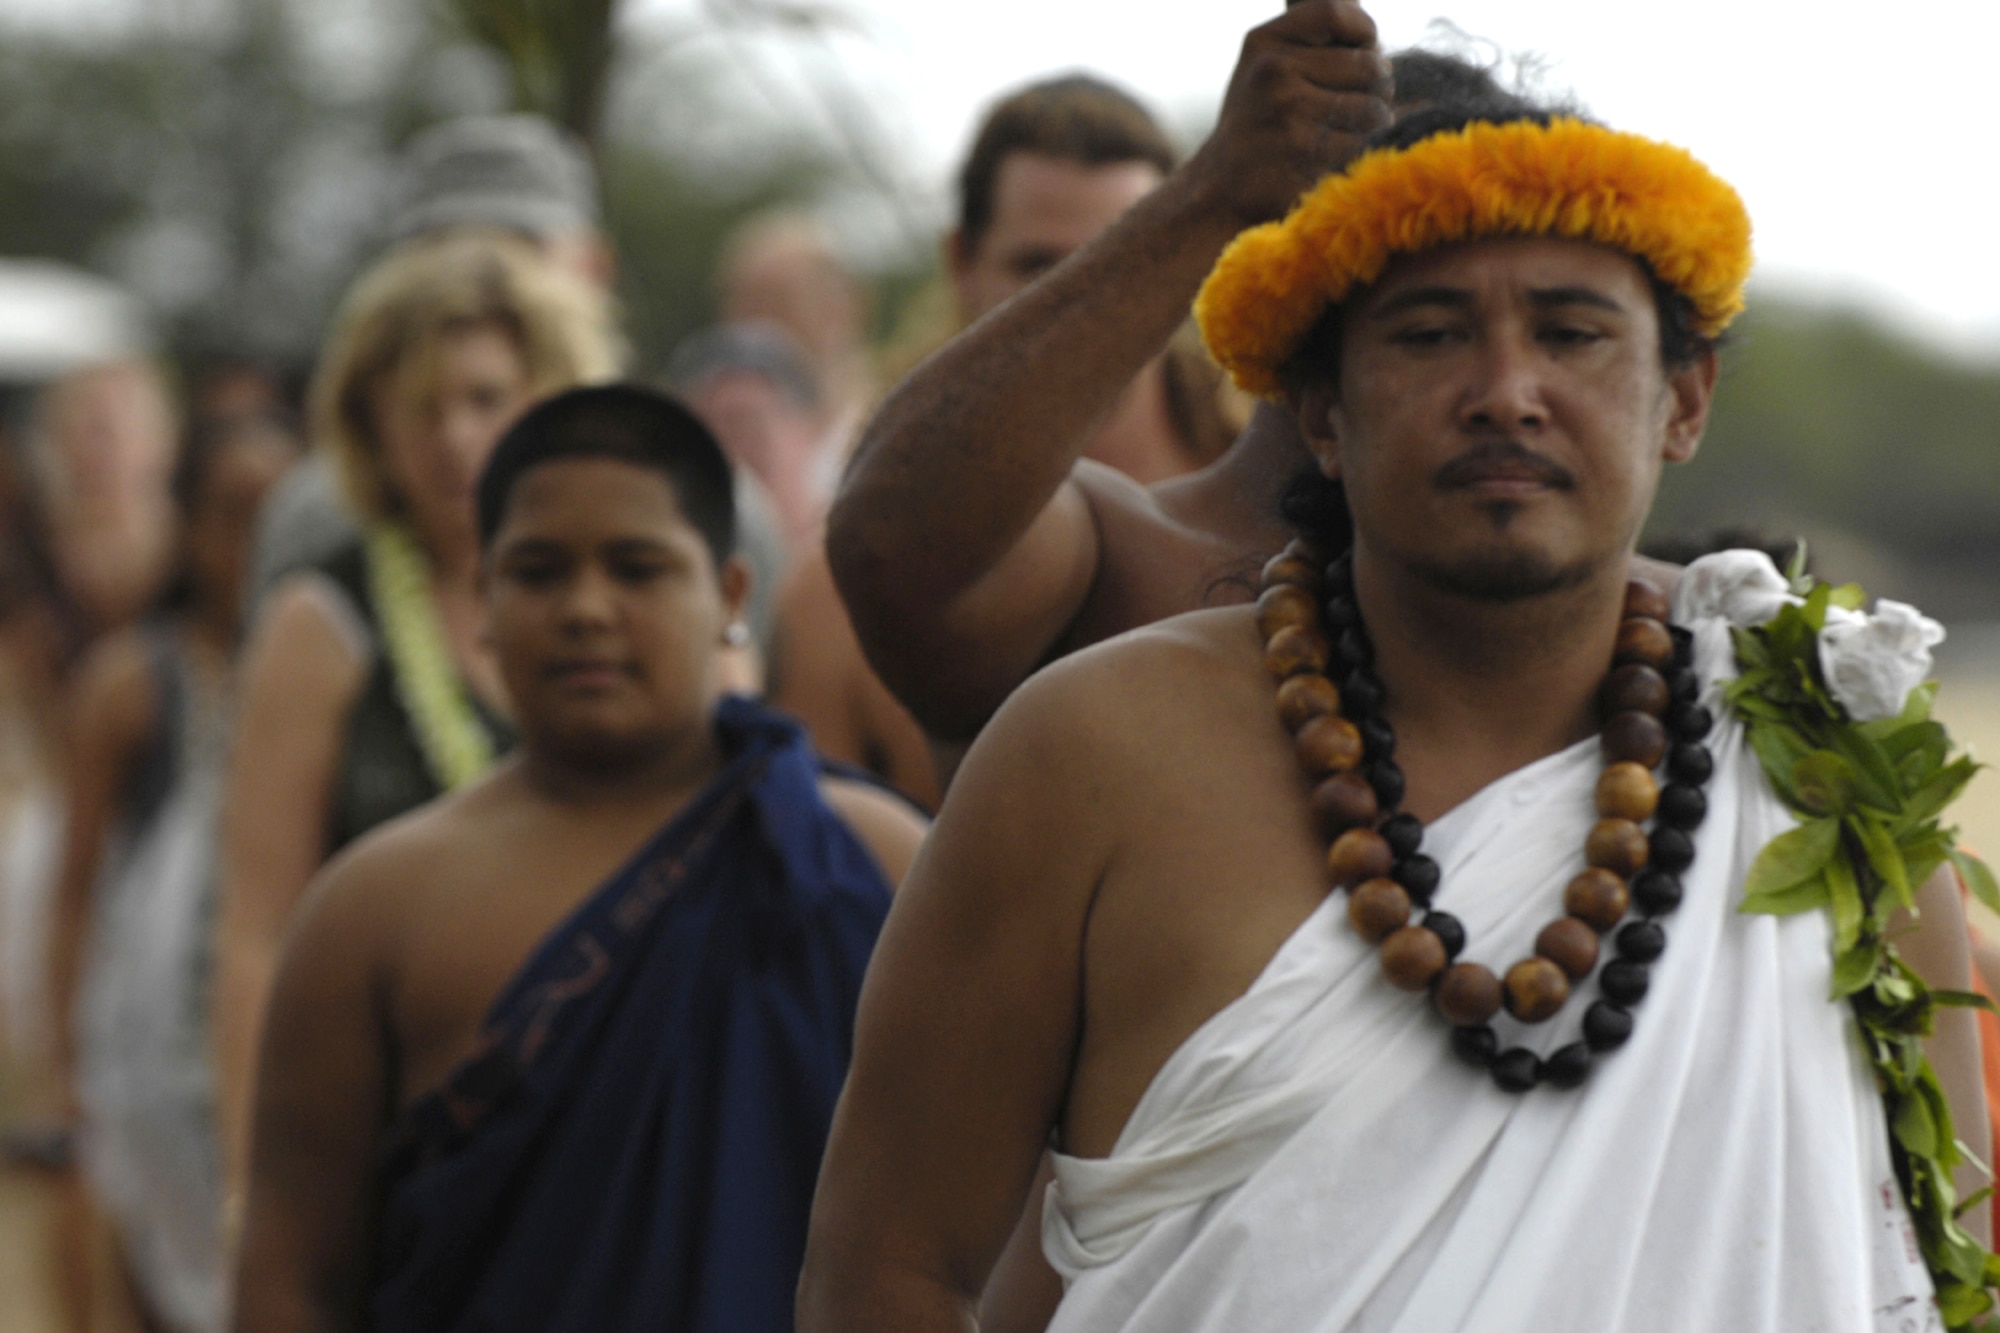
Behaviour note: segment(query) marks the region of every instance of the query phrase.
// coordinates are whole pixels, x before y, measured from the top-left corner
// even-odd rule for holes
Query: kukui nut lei
[[[1688,634],[1669,624],[1666,597],[1651,584],[1633,580],[1599,700],[1605,767],[1595,789],[1598,818],[1586,840],[1582,867],[1562,893],[1564,914],[1538,933],[1533,953],[1498,975],[1481,963],[1458,960],[1467,939],[1458,919],[1430,906],[1439,886],[1439,866],[1420,850],[1424,827],[1414,815],[1397,812],[1405,790],[1371,647],[1355,598],[1347,557],[1328,563],[1306,541],[1295,541],[1265,565],[1257,612],[1268,668],[1278,680],[1277,711],[1312,786],[1311,808],[1330,844],[1326,863],[1335,886],[1347,891],[1351,927],[1377,947],[1387,980],[1406,991],[1425,991],[1451,1028],[1454,1051],[1513,1093],[1544,1083],[1573,1088],[1587,1077],[1594,1056],[1622,1046],[1666,940],[1658,918],[1675,910],[1683,895],[1679,876],[1695,856],[1691,834],[1707,813],[1703,789],[1714,764],[1702,741],[1713,725],[1691,666]],[[1547,1022],[1563,1008],[1573,986],[1598,968],[1601,936],[1612,932],[1615,957],[1600,969],[1599,998],[1584,1014],[1581,1038],[1541,1058],[1522,1046],[1501,1050],[1491,1020],[1503,1009],[1522,1024]]]

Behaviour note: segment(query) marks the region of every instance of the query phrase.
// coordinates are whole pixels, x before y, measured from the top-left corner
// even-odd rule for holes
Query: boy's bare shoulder
[[[506,827],[505,813],[514,796],[510,764],[460,792],[451,793],[373,829],[332,857],[309,884],[303,906],[316,912],[333,912],[347,918],[359,914],[384,918],[401,915],[421,905],[425,890],[469,871],[471,862],[483,862],[489,857],[496,832]]]

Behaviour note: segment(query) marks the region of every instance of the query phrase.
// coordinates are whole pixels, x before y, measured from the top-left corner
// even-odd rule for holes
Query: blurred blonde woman
[[[362,536],[314,568],[289,576],[269,594],[245,654],[239,727],[223,799],[221,899],[213,998],[219,1110],[229,1181],[241,1183],[257,1031],[283,928],[308,878],[328,856],[364,832],[478,776],[511,742],[500,678],[479,635],[473,485],[497,438],[526,406],[557,389],[616,377],[625,353],[604,295],[549,263],[529,243],[499,235],[457,235],[400,247],[358,281],[344,303],[316,373],[309,406],[314,446],[331,452]]]

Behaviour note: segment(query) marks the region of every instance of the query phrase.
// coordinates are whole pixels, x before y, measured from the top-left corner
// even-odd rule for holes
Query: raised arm
[[[369,1210],[376,1159],[392,1090],[384,1045],[388,1022],[376,978],[383,924],[367,872],[354,861],[335,865],[301,908],[276,973],[257,1076],[253,1156],[246,1218],[237,1263],[234,1327],[246,1333],[327,1333],[364,1328],[371,1228]]]
[[[249,1107],[259,1028],[285,924],[327,847],[331,795],[348,714],[364,682],[364,662],[325,600],[336,594],[300,579],[277,590],[246,651],[237,727],[223,798],[215,975],[211,1005],[217,1077],[217,1111],[229,1197],[239,1198],[247,1156]]]
[[[926,1332],[973,1329],[980,1292],[1017,1218],[1063,1101],[1081,1022],[1082,947],[1087,906],[1109,850],[1090,782],[1078,769],[1077,719],[1043,707],[1039,680],[1012,703],[976,745],[889,918],[863,991],[853,1066],[836,1116],[817,1194],[798,1308],[801,1333]]]
[[[1045,657],[1084,604],[1097,570],[1096,531],[1085,500],[1068,478],[1092,433],[1131,380],[1167,343],[1223,247],[1241,229],[1280,215],[1306,187],[1353,152],[1361,136],[1387,122],[1388,66],[1376,50],[1373,23],[1353,0],[1306,0],[1248,34],[1214,134],[1184,166],[1107,231],[949,344],[896,387],[865,433],[829,522],[828,555],[864,646],[877,671],[932,734],[949,740],[968,736]]]

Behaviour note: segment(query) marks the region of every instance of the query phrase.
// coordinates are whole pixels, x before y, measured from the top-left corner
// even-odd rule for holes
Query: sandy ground
[[[55,1211],[55,1187],[44,1177],[14,1169],[0,1170],[0,1333],[55,1333],[60,1328],[49,1283],[50,1223]]]

